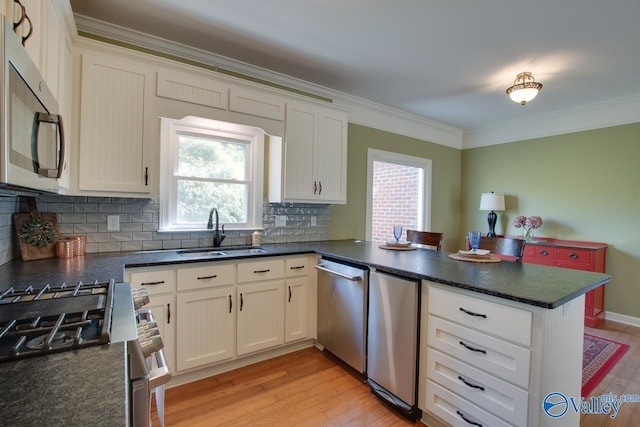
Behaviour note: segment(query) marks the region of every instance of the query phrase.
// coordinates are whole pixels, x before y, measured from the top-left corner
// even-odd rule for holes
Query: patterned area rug
[[[625,353],[629,349],[628,345],[587,334],[584,337],[583,361],[582,382],[582,396],[587,397]]]

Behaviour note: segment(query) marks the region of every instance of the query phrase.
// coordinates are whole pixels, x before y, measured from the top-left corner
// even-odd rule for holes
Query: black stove
[[[75,350],[81,348],[109,343],[113,302],[114,281],[107,282],[86,284],[81,282],[76,284],[55,286],[47,285],[39,288],[31,287],[21,290],[10,288],[0,295],[0,363],[23,358],[44,355],[55,352]]]

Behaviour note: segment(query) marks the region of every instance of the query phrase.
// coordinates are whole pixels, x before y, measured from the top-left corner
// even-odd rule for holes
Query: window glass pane
[[[379,161],[373,161],[372,206],[372,221],[371,228],[373,241],[385,241],[393,238],[392,230],[394,225],[403,225],[402,239],[406,239],[406,229],[421,229],[420,222],[422,215],[422,188],[423,172],[421,168]]]
[[[177,214],[176,223],[181,224],[200,223],[207,222],[210,210],[214,207],[218,209],[220,223],[243,223],[247,222],[248,185],[243,184],[220,183],[185,180],[180,179],[178,183],[177,200]]]
[[[247,170],[246,164],[247,158],[247,144],[238,143],[215,139],[204,138],[188,135],[180,135],[178,147],[178,175],[185,177],[195,177],[211,179],[238,180],[246,180]]]

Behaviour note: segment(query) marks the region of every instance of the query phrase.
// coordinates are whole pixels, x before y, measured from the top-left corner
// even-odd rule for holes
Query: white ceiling
[[[583,119],[585,128],[612,104],[620,111],[628,111],[627,102],[636,111],[640,97],[640,0],[538,0],[534,1],[508,0],[111,0],[70,0],[74,13],[200,49],[332,89],[474,133],[510,124],[514,127],[577,112],[590,111]],[[504,91],[521,71],[530,71],[544,86],[538,97],[524,107],[510,101]]]

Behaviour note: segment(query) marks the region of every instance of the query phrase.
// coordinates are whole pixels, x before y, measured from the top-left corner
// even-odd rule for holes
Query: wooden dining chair
[[[515,257],[516,261],[521,261],[523,254],[526,241],[522,239],[511,238],[491,237],[482,236],[479,248],[489,250],[493,253],[499,255]]]
[[[429,232],[413,230],[407,230],[407,240],[414,243],[431,247],[438,251],[441,251],[443,238],[443,233],[437,232]]]

